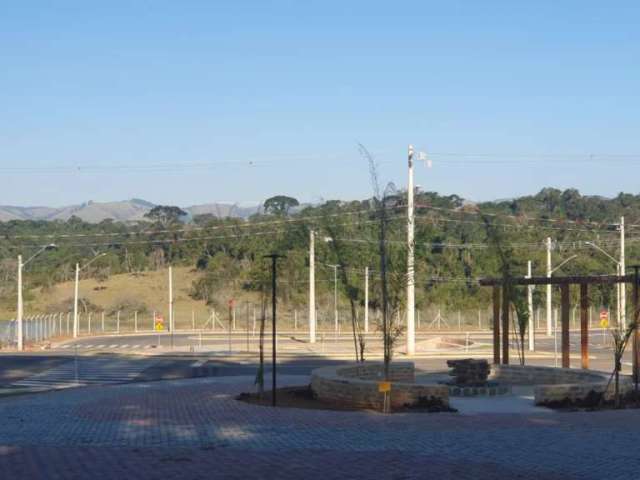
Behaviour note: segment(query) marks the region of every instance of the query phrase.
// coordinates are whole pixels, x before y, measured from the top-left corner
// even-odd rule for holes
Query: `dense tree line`
[[[216,294],[224,286],[239,291],[258,291],[267,277],[264,255],[274,252],[285,253],[287,257],[282,262],[281,292],[283,301],[300,306],[306,304],[308,284],[308,249],[310,230],[316,231],[317,290],[321,301],[329,302],[333,293],[333,264],[340,264],[339,287],[341,301],[363,304],[364,267],[374,272],[379,264],[375,213],[370,200],[346,202],[330,201],[314,206],[299,206],[297,200],[282,195],[268,200],[265,211],[246,220],[201,215],[184,224],[184,213],[176,207],[160,207],[149,213],[145,222],[128,224],[107,220],[93,225],[74,217],[66,221],[18,221],[0,222],[0,301],[9,308],[15,301],[16,256],[20,253],[27,258],[43,244],[56,243],[57,250],[45,253],[29,266],[26,288],[45,287],[72,279],[75,262],[84,263],[97,253],[108,252],[107,256],[91,265],[82,275],[103,279],[111,275],[161,269],[169,264],[192,267],[198,274],[194,279],[191,294],[194,299],[211,304],[223,302]],[[612,199],[582,195],[575,189],[562,191],[547,187],[535,195],[494,202],[470,203],[455,195],[442,196],[432,192],[418,192],[416,199],[416,293],[419,307],[434,304],[457,308],[480,308],[489,304],[489,292],[478,287],[475,278],[501,274],[501,264],[492,247],[489,226],[501,232],[500,237],[509,248],[512,274],[525,275],[527,260],[533,260],[535,274],[544,275],[546,262],[545,237],[553,237],[556,246],[553,252],[554,265],[571,255],[578,254],[577,258],[562,268],[564,273],[615,273],[615,267],[610,259],[584,242],[595,242],[613,256],[619,255],[617,223],[623,214],[628,225],[627,250],[628,264],[638,263],[637,230],[633,225],[640,223],[640,196],[622,193]],[[406,212],[403,195],[399,194],[394,204],[388,207],[389,227],[388,234],[391,297],[402,309],[405,267]],[[607,286],[593,292],[594,302],[612,303],[614,293]],[[372,272],[370,301],[373,307],[380,305],[379,284]]]

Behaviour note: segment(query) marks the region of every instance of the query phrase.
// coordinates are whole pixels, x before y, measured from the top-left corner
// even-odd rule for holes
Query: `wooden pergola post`
[[[494,284],[493,289],[493,364],[500,364],[500,295],[500,287]]]
[[[510,285],[505,283],[502,288],[502,364],[509,365],[509,318],[510,310],[509,293]]]
[[[581,343],[581,366],[584,370],[589,368],[589,323],[588,319],[589,309],[588,284],[580,284],[580,321]]]
[[[569,284],[562,284],[560,288],[561,290],[561,334],[562,356],[562,368],[570,368],[570,346],[569,337],[570,307]]]
[[[589,285],[607,285],[633,283],[634,287],[634,322],[640,322],[640,266],[634,266],[634,275],[591,275],[560,277],[530,277],[488,278],[479,280],[480,286],[493,286],[494,356],[494,363],[500,363],[500,323],[502,323],[502,364],[509,364],[509,318],[510,314],[509,289],[516,285],[528,286],[533,285],[559,285],[561,290],[561,330],[562,368],[570,368],[570,285],[580,284],[581,332],[581,368],[588,368],[589,364],[588,352],[589,328],[589,300],[588,295]],[[640,381],[640,328],[637,328],[632,338],[633,350],[633,375],[637,389]],[[504,289],[500,296],[500,288]],[[502,305],[499,304],[502,296]]]

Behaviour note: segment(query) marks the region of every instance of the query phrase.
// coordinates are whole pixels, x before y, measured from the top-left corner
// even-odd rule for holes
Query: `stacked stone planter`
[[[454,378],[449,383],[449,396],[487,396],[504,395],[511,392],[510,387],[505,385],[499,385],[494,382],[487,382],[490,371],[489,363],[485,360],[481,359],[463,359],[459,360],[448,360],[447,364],[450,368],[449,375]]]
[[[371,362],[357,365],[324,367],[312,371],[311,387],[316,396],[321,400],[357,408],[381,410],[383,405],[384,394],[379,392],[378,385],[384,378],[384,364]],[[421,398],[430,399],[437,398],[446,406],[450,405],[447,385],[413,383],[415,379],[415,368],[413,363],[405,362],[397,362],[390,366],[391,389],[390,394],[391,408],[401,408],[407,405],[415,405]]]
[[[506,365],[493,365],[489,379],[505,384],[516,385],[534,385],[535,404],[544,404],[568,399],[573,402],[580,400],[584,400],[591,391],[598,393],[605,393],[605,398],[612,399],[614,391],[613,381],[606,392],[605,391],[610,374],[593,370],[534,366]],[[623,394],[629,392],[632,388],[631,378],[627,376],[620,376],[620,390]]]
[[[449,375],[455,378],[452,383],[458,386],[485,386],[489,375],[489,365],[486,360],[466,359],[460,360],[447,360],[447,366],[450,367]]]

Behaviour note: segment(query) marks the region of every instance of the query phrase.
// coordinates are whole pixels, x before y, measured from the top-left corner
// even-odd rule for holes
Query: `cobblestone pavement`
[[[512,478],[519,479],[627,479],[640,477],[639,433],[640,411],[573,413],[459,415],[453,413],[384,415],[368,412],[340,412],[262,407],[234,401],[234,395],[251,387],[252,379],[245,377],[224,377],[77,389],[0,400],[0,478],[23,479],[165,479],[216,478],[331,479],[360,478],[397,479],[429,478],[476,479]],[[282,377],[281,384],[305,384],[307,377]]]

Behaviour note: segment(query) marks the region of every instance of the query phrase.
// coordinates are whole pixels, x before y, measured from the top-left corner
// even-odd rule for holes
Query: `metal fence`
[[[257,306],[249,305],[230,309],[201,311],[181,309],[174,312],[175,331],[248,332],[254,335],[259,328],[260,312]],[[78,336],[113,334],[150,333],[156,331],[156,318],[161,315],[164,319],[164,331],[169,329],[169,317],[167,311],[122,312],[84,312],[78,315]],[[462,332],[488,330],[492,327],[492,313],[489,309],[461,310],[434,307],[416,310],[416,332],[457,331]],[[26,345],[73,337],[73,312],[59,312],[25,316],[23,325],[24,339]],[[316,313],[317,333],[345,333],[351,330],[351,310],[318,309]],[[308,332],[308,309],[284,308],[278,311],[278,322],[281,330],[296,332]],[[16,346],[17,331],[16,323],[14,319],[0,322],[0,347]],[[370,310],[368,318],[369,334],[380,330],[381,316],[380,311]],[[534,312],[534,325],[539,329],[546,329],[546,310],[537,307]],[[591,307],[589,317],[591,329],[599,327],[599,308]],[[396,312],[391,320],[401,325],[405,322],[404,312]],[[364,312],[361,307],[356,313],[360,329],[364,329]],[[571,326],[577,328],[580,321],[575,310],[571,314]],[[558,319],[558,310],[553,309],[553,320]],[[267,310],[267,323],[270,323],[270,310]]]

